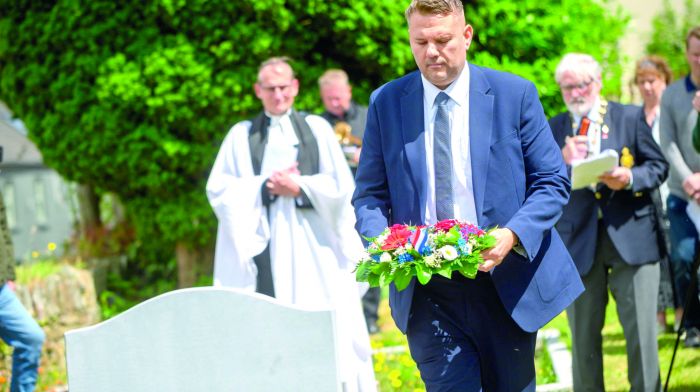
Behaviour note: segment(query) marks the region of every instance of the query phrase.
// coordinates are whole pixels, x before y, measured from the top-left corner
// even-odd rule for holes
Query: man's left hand
[[[484,262],[479,265],[478,269],[484,272],[488,272],[501,263],[506,256],[518,242],[516,234],[507,228],[500,228],[491,232],[491,235],[495,237],[496,241],[496,245],[493,247],[481,252]]]
[[[612,170],[601,175],[598,179],[603,183],[609,188],[616,191],[621,190],[628,186],[630,182],[631,176],[631,170],[626,167],[617,167]]]

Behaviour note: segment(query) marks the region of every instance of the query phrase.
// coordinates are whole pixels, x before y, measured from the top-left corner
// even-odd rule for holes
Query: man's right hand
[[[700,172],[698,173],[694,173],[687,177],[683,182],[683,188],[687,195],[692,198],[695,202],[700,203]]]
[[[580,159],[584,159],[587,155],[588,151],[588,136],[578,135],[576,136],[567,136],[566,143],[562,149],[562,155],[564,160],[567,165],[571,165],[572,161]]]

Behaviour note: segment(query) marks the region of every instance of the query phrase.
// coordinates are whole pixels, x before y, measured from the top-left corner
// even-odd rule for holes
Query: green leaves
[[[416,263],[415,266],[416,272],[416,276],[419,282],[424,285],[428,283],[431,279],[432,275],[429,269],[428,269],[423,265],[419,263]]]
[[[396,287],[399,291],[404,290],[409,284],[412,278],[412,276],[410,268],[401,268],[397,270],[397,271],[394,277],[394,283]]]
[[[525,0],[514,2],[495,0],[479,0],[465,4],[466,21],[473,26],[475,36],[468,54],[469,62],[514,73],[533,81],[538,89],[546,114],[552,116],[565,109],[554,75],[556,66],[563,55],[572,51],[589,53],[601,63],[604,71],[604,94],[615,97],[620,95],[623,66],[618,43],[626,27],[628,17],[602,2],[583,0]]]
[[[288,1],[276,0],[205,1],[161,0],[146,3],[97,0],[82,4],[68,0],[49,2],[2,2],[0,18],[0,96],[27,126],[46,163],[68,179],[117,193],[135,224],[142,247],[168,249],[177,240],[199,245],[212,239],[216,220],[204,196],[205,181],[222,139],[235,122],[251,117],[262,108],[252,89],[260,62],[273,55],[291,56],[301,85],[295,107],[316,113],[321,107],[316,80],[326,68],[341,67],[349,72],[355,100],[365,104],[372,90],[416,68],[410,49],[404,11],[408,3],[391,0]],[[481,0],[468,3],[465,15],[476,31],[469,58],[472,62],[514,72],[535,81],[550,115],[564,108],[553,75],[557,60],[567,51],[584,49],[602,61],[607,73],[606,89],[614,95],[620,86],[611,82],[620,76],[617,42],[626,22],[597,3],[583,0],[502,2],[497,0]],[[407,269],[402,267],[398,282],[408,284]]]

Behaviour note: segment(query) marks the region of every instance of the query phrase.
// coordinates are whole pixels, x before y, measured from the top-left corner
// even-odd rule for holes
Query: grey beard
[[[578,117],[582,117],[588,114],[592,107],[592,105],[588,105],[584,102],[585,103],[576,103],[566,104],[566,106],[569,112],[571,112],[574,116]]]

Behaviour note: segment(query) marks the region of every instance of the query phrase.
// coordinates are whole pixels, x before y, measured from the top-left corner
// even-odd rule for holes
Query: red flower
[[[396,224],[390,227],[390,233],[381,248],[383,250],[392,250],[397,248],[406,244],[412,232],[404,225]]]
[[[459,221],[455,219],[448,219],[437,222],[434,227],[439,232],[448,232],[453,226],[458,225],[459,225]]]

